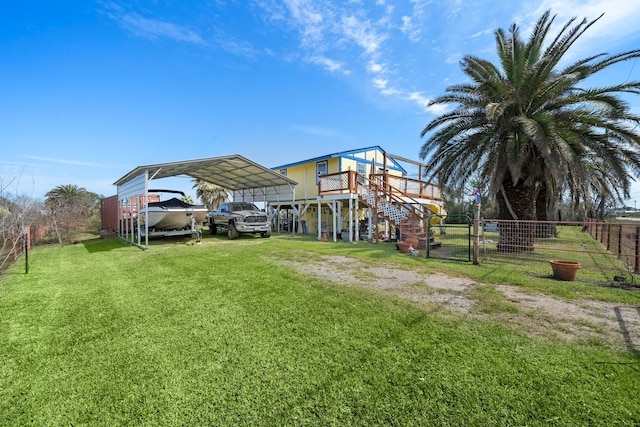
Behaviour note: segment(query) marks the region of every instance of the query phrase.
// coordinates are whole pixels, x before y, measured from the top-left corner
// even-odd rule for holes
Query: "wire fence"
[[[490,265],[494,263],[501,265],[510,264],[516,269],[532,276],[554,278],[554,273],[551,261],[555,260],[572,261],[580,264],[575,280],[593,284],[636,288],[640,286],[640,222],[601,222],[588,219],[582,222],[511,221],[490,219],[476,220],[478,236],[474,238],[473,233],[474,227],[467,224],[447,224],[443,222],[429,228],[433,235],[429,258],[455,259],[465,261],[476,259],[479,264]],[[0,271],[4,270],[49,233],[50,227],[42,225],[33,225],[4,236],[0,250]]]
[[[434,214],[429,224],[430,243],[428,248],[427,257],[432,258],[465,261],[472,261],[472,246],[473,242],[472,235],[472,222],[471,218],[465,215],[450,215],[445,218]],[[442,220],[437,220],[442,217]]]
[[[591,220],[577,222],[509,221],[483,219],[478,221],[478,237],[473,247],[479,264],[504,263],[512,264],[514,268],[533,276],[555,278],[560,278],[551,261],[558,260],[579,264],[575,280],[593,284],[626,287],[631,286],[636,287],[640,282],[637,276],[640,272],[640,223],[622,223],[600,222]]]
[[[0,243],[0,271],[4,271],[13,263],[26,253],[36,244],[45,238],[50,231],[50,227],[45,225],[31,225],[21,229],[17,228],[10,230],[5,234]]]

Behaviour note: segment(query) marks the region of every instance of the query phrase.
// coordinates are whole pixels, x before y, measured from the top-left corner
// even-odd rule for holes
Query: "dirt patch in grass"
[[[422,272],[381,266],[372,266],[359,260],[343,256],[323,256],[313,255],[302,260],[276,260],[281,264],[291,267],[302,274],[314,276],[324,281],[362,288],[396,296],[430,308],[436,307],[450,309],[452,313],[469,317],[489,318],[521,330],[528,334],[549,339],[562,339],[581,342],[588,345],[606,345],[640,352],[640,306],[625,305],[589,300],[563,300],[515,286],[499,285],[492,286],[503,295],[502,306],[509,309],[487,310],[483,300],[470,290],[476,286],[488,286],[469,279],[453,277],[442,274],[426,274]]]

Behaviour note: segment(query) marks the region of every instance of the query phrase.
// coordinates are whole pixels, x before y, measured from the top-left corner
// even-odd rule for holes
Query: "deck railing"
[[[442,201],[442,194],[439,186],[428,182],[415,179],[395,176],[387,174],[371,174],[368,179],[389,192],[399,197],[406,196],[416,199],[427,199],[435,201]],[[320,176],[318,183],[318,194],[322,195],[329,194],[353,194],[357,193],[357,184],[359,180],[363,184],[367,178],[353,171],[347,171]]]
[[[436,201],[442,201],[442,194],[439,186],[422,180],[385,174],[374,174],[370,175],[370,180],[377,182],[377,183],[395,194],[408,196],[415,199],[428,199]]]
[[[329,174],[320,176],[318,182],[318,194],[322,195],[327,194],[342,194],[357,193],[357,173],[353,171],[344,172]]]

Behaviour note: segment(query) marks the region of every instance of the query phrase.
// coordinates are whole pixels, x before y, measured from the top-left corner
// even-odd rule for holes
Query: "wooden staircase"
[[[398,190],[379,181],[370,180],[360,175],[357,186],[357,192],[359,200],[376,212],[377,216],[385,218],[399,230],[401,240],[410,237],[418,240],[418,249],[426,249],[428,241],[430,248],[440,247],[441,242],[435,242],[433,236],[428,236],[429,229],[428,222],[431,216],[435,214],[427,206],[408,196]]]

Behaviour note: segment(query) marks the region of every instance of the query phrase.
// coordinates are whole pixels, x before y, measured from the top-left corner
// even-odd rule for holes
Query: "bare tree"
[[[27,196],[18,196],[7,191],[13,180],[7,182],[0,179],[0,270],[4,269],[14,258],[16,254],[21,253],[22,246],[25,242],[26,232],[35,223],[42,220],[42,208],[41,203]]]

